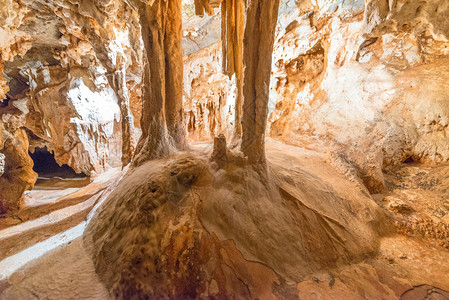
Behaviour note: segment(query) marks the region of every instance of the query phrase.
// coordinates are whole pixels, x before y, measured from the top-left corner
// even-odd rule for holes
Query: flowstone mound
[[[86,230],[84,241],[92,253],[97,273],[116,299],[150,299],[155,297],[186,298],[208,297],[279,298],[291,298],[297,295],[295,284],[315,271],[362,260],[375,254],[379,243],[376,231],[383,217],[378,207],[355,186],[349,184],[343,192],[341,186],[335,188],[314,173],[306,169],[295,172],[286,172],[277,160],[269,166],[269,173],[262,176],[251,167],[241,165],[241,158],[230,156],[225,169],[218,169],[216,164],[201,156],[185,155],[162,160],[150,161],[131,171],[99,209]]]

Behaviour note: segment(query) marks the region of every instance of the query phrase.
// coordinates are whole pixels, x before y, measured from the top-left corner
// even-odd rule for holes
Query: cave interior
[[[447,0],[100,0],[0,0],[0,299],[449,299],[449,10]]]

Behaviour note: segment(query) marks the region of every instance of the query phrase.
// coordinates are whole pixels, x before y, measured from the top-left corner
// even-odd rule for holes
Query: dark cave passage
[[[85,178],[86,175],[82,173],[80,174],[76,173],[72,168],[65,164],[61,166],[55,161],[54,154],[48,151],[47,147],[39,148],[38,146],[33,153],[29,152],[30,155],[33,160],[34,164],[33,169],[41,178],[43,177],[45,178],[58,177],[66,179],[67,178]]]
[[[7,107],[10,100],[10,98],[7,94],[6,97],[6,99],[1,100],[0,98],[0,107]]]

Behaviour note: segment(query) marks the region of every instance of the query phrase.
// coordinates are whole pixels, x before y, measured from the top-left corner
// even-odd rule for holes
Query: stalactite
[[[128,90],[126,84],[126,77],[125,62],[123,57],[119,54],[115,63],[114,63],[108,54],[109,52],[107,47],[109,41],[99,36],[94,28],[95,27],[100,27],[93,24],[96,22],[91,19],[87,26],[83,29],[83,34],[92,46],[96,54],[96,56],[109,75],[107,79],[117,98],[121,114],[122,140],[122,157],[121,159],[123,167],[129,164],[133,156],[136,142],[135,139],[133,117],[130,110]],[[105,34],[101,36],[107,36]]]
[[[146,56],[146,61],[144,73],[142,103],[143,101],[143,111],[141,123],[142,135],[137,147],[134,164],[139,165],[149,159],[160,157],[170,152],[170,138],[178,148],[182,148],[184,144],[184,131],[182,119],[182,79],[183,75],[182,58],[182,36],[181,27],[182,23],[181,0],[165,1],[160,0],[149,4],[138,2],[136,6],[139,14],[143,40]]]
[[[237,94],[235,108],[235,137],[241,137],[241,118],[242,112],[243,90],[243,44],[244,22],[245,17],[244,4],[243,0],[223,0],[221,8],[222,16],[222,61],[223,73],[230,77],[235,74],[237,87]]]
[[[195,8],[195,14],[201,17],[203,17],[205,12],[209,15],[213,15],[214,13],[213,7],[209,4],[210,0],[194,0]]]
[[[272,56],[279,5],[280,0],[247,0],[246,5],[246,18],[243,44],[243,60],[245,67],[244,72],[243,93],[244,97],[242,123],[242,141],[241,148],[244,155],[248,158],[248,162],[252,164],[265,162],[265,142],[264,140],[267,121],[270,77],[271,72]]]
[[[120,108],[121,116],[122,138],[122,157],[121,159],[123,167],[130,163],[133,156],[136,144],[135,138],[134,127],[134,119],[130,109],[130,99],[128,91],[126,84],[126,74],[125,65],[122,57],[118,55],[117,69],[114,75],[115,86],[116,94],[118,98],[118,103]]]

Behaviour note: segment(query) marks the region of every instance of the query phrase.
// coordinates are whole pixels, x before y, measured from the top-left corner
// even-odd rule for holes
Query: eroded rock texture
[[[373,192],[385,191],[384,172],[388,172],[410,157],[415,161],[428,164],[447,162],[446,128],[447,106],[444,96],[447,89],[446,50],[446,21],[441,18],[448,15],[445,4],[440,1],[413,2],[353,1],[320,1],[316,4],[312,1],[281,1],[274,48],[269,103],[268,135],[286,142],[329,152],[328,161],[345,173],[350,173]],[[232,85],[226,92],[235,107],[236,83],[231,80]],[[214,119],[205,119],[203,124],[194,128],[198,133],[205,128],[213,127]],[[221,94],[221,86],[227,84],[225,79],[221,79],[208,94]],[[188,110],[210,112],[200,108],[201,104],[192,107],[188,101]],[[236,122],[227,122],[223,132],[231,131]],[[212,107],[220,107],[219,97],[215,97]],[[220,64],[216,62],[210,69],[219,69]],[[197,62],[201,64],[202,59],[199,55]],[[195,115],[196,123],[200,119]]]
[[[410,1],[366,1],[355,1],[351,4],[328,1],[318,7],[306,0],[299,5],[293,1],[285,1],[280,12],[280,28],[274,51],[274,75],[272,90],[278,96],[271,104],[270,135],[287,142],[314,147],[328,148],[334,164],[341,167],[347,161],[354,165],[357,174],[373,193],[385,189],[383,171],[393,168],[410,157],[420,162],[433,164],[448,161],[446,136],[447,102],[443,96],[446,92],[447,22],[441,19],[448,16],[447,5],[441,1],[414,2]]]
[[[46,147],[55,154],[55,159],[60,165],[66,164],[72,167],[76,172],[89,174],[93,171],[100,172],[107,168],[108,162],[116,165],[120,152],[121,141],[117,131],[120,111],[113,90],[106,87],[100,88],[96,86],[101,80],[106,81],[104,74],[99,74],[93,79],[86,75],[89,69],[81,68],[71,68],[70,73],[58,66],[54,67],[42,67],[29,73],[31,86],[30,96],[26,127],[30,130],[31,151],[36,147]],[[52,102],[47,100],[52,98]]]
[[[235,98],[236,94],[234,82],[221,72],[221,51],[218,43],[189,55],[185,56],[184,61],[184,76],[183,80],[184,90],[184,95],[183,108],[186,116],[187,130],[189,139],[193,141],[201,141],[208,140],[220,134],[224,134],[229,138],[233,137],[236,117]]]
[[[86,1],[28,1],[2,0],[0,4],[1,9],[0,34],[1,43],[0,50],[0,112],[4,138],[0,145],[5,166],[3,174],[19,182],[22,175],[7,173],[13,166],[8,166],[8,161],[20,160],[34,167],[27,151],[33,152],[35,147],[45,147],[54,153],[58,165],[67,164],[80,174],[95,175],[120,162],[125,165],[130,161],[134,147],[133,118],[130,112],[130,101],[140,102],[139,87],[141,79],[141,57],[139,24],[135,12],[122,1],[109,1],[98,3]],[[14,137],[19,117],[21,129],[27,134],[26,142],[17,140],[13,144],[25,143],[29,149],[15,152],[14,156],[4,147],[7,133]],[[17,185],[32,187],[32,179],[27,179]],[[22,196],[17,194],[14,201],[18,204]],[[130,87],[134,92],[128,93]]]
[[[446,297],[446,265],[419,270],[429,256],[441,263],[448,260],[446,250],[415,247],[423,241],[408,239],[415,236],[448,248],[447,167],[440,163],[449,161],[448,131],[449,113],[447,100],[449,7],[444,1],[222,0],[126,0],[36,0],[0,0],[0,194],[0,216],[20,210],[24,191],[32,188],[36,178],[28,152],[42,146],[52,151],[58,164],[67,164],[77,172],[95,175],[113,166],[126,165],[135,159],[121,181],[110,183],[101,199],[82,239],[95,265],[96,272],[114,299],[195,298],[305,299],[330,295],[340,298],[387,298]],[[195,145],[185,154],[187,140],[214,141],[214,146]],[[402,234],[403,242],[389,245],[385,234]],[[133,135],[143,132],[137,147]],[[290,142],[316,151],[288,146]],[[141,121],[136,134],[134,116]],[[266,134],[284,143],[265,139]],[[423,285],[420,271],[427,274]],[[402,249],[412,252],[409,259]]]
[[[0,156],[1,173],[0,180],[0,215],[4,215],[8,212],[16,212],[21,208],[24,191],[32,188],[37,178],[37,174],[32,170],[33,164],[32,160],[28,154],[28,138],[25,130],[18,128],[9,128],[6,130],[2,129],[1,136],[2,134],[2,153]]]

